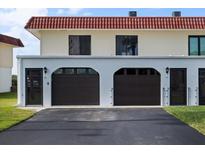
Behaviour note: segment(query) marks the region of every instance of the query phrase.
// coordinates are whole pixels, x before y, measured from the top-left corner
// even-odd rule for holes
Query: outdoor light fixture
[[[44,73],[46,74],[48,70],[47,67],[44,67]]]
[[[168,75],[169,71],[169,67],[166,67],[166,72]]]

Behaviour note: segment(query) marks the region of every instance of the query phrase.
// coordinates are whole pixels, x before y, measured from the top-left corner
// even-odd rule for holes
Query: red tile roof
[[[12,45],[20,47],[24,47],[24,46],[20,39],[19,39],[12,37],[0,34],[0,42]]]
[[[32,17],[28,22],[25,27],[27,29],[205,29],[205,17]]]

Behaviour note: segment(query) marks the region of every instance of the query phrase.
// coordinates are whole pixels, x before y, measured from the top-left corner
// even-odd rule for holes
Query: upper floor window
[[[129,35],[117,35],[116,38],[116,55],[138,55],[138,38],[137,36]]]
[[[91,53],[91,36],[85,35],[70,35],[69,38],[69,55],[90,55]]]
[[[205,36],[189,36],[189,55],[205,55]]]

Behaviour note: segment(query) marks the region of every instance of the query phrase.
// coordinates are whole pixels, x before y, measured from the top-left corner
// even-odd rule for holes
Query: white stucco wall
[[[205,68],[205,57],[88,57],[70,56],[58,57],[45,57],[40,56],[28,57],[24,56],[24,57],[18,59],[18,96],[18,102],[20,106],[25,106],[25,68],[43,68],[47,66],[48,72],[43,74],[43,107],[51,107],[51,85],[52,81],[51,76],[54,71],[59,68],[64,67],[90,67],[96,70],[100,75],[100,107],[113,107],[113,74],[119,69],[124,67],[127,68],[153,68],[159,71],[161,75],[161,106],[169,105],[170,95],[169,96],[170,88],[170,79],[169,74],[166,73],[166,68],[187,68],[187,105],[198,105],[198,68]]]
[[[41,39],[40,37],[41,45],[41,55],[69,55],[68,48],[69,50],[68,35],[91,35],[91,55],[96,56],[114,56],[116,51],[115,48],[115,43],[116,45],[115,39],[116,35],[138,35],[138,42],[139,56],[158,56],[181,55],[188,55],[188,35],[205,35],[205,31],[201,30],[44,30],[40,31]]]
[[[11,77],[12,79],[12,73],[11,68],[1,68],[0,66],[0,93],[7,92],[9,92],[12,84],[11,81],[12,81]]]
[[[0,67],[9,68],[13,66],[13,46],[11,45],[6,44],[2,43],[0,43]]]
[[[11,77],[12,79],[12,74],[13,58],[13,48],[14,46],[2,43],[0,43],[0,93],[5,92],[9,92],[12,84]]]

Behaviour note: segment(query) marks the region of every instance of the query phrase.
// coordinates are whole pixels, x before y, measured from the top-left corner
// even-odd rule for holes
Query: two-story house
[[[11,88],[12,84],[12,76],[13,58],[13,48],[19,47],[23,47],[23,44],[20,39],[19,39],[9,36],[1,34],[0,35],[0,93],[7,92],[9,92]]]
[[[130,12],[130,16],[122,17],[32,17],[25,26],[26,29],[40,40],[40,56],[18,56],[18,101],[20,106],[33,105],[40,105],[47,107],[62,105],[79,106],[98,106],[102,107],[123,106],[155,106],[178,105],[205,105],[205,17],[182,17],[179,12],[173,12],[172,16],[168,17],[138,17],[135,12]]]

